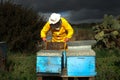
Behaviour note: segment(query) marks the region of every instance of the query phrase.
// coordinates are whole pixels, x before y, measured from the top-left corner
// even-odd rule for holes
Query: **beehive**
[[[62,68],[62,51],[58,50],[42,50],[38,52],[37,53],[37,63],[36,61],[37,65],[36,63],[36,69],[37,73],[44,74],[44,73],[47,74],[53,74],[51,73],[57,74],[61,74]]]
[[[68,47],[68,51],[66,52],[67,54],[66,53],[67,63],[67,75],[70,76],[77,76],[81,77],[94,76],[96,75],[95,68],[95,53],[91,48],[91,44],[94,44],[90,41],[82,41],[84,42],[80,41],[75,41],[77,42],[73,42],[69,43]]]
[[[69,50],[71,51],[67,51],[67,75],[70,76],[95,76],[96,75],[95,68],[95,54],[93,50],[81,50],[77,51],[79,50],[75,51]]]

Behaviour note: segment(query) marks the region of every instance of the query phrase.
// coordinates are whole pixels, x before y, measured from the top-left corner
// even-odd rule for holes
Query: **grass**
[[[120,68],[119,70],[120,66],[120,57],[114,56],[110,56],[112,57],[97,58],[96,61],[96,67],[97,73],[96,80],[119,80],[120,78]]]
[[[112,49],[94,49],[96,53],[96,69],[97,73],[96,80],[119,80],[120,78],[120,68],[119,70],[120,66],[120,49],[116,48]]]
[[[35,54],[27,55],[29,54],[14,53],[8,53],[7,62],[6,67],[6,71],[3,72],[4,76],[2,76],[1,74],[0,79],[5,80],[36,80],[35,67],[36,69],[35,65],[36,59],[36,55]]]
[[[7,58],[7,62],[6,66],[7,66],[5,71],[1,71],[0,74],[0,80],[36,80],[36,53],[35,54],[31,54],[15,53],[10,53],[9,51]],[[96,80],[119,80],[120,78],[120,68],[119,70],[120,66],[120,49],[94,49],[96,53],[96,69],[97,73]]]

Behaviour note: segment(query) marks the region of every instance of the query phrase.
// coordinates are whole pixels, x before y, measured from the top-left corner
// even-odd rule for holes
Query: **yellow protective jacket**
[[[61,20],[62,22],[60,30],[56,31],[51,29],[50,27],[50,23],[48,22],[46,23],[41,31],[40,36],[41,34],[41,38],[46,38],[47,33],[50,29],[52,33],[52,42],[64,42],[65,38],[71,38],[74,32],[73,28],[71,26],[67,21],[66,19],[62,17]]]

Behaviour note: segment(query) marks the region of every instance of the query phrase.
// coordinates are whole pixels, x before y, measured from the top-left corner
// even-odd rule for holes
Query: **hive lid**
[[[95,56],[95,52],[92,50],[68,50],[66,55],[69,56]]]
[[[83,40],[79,41],[71,41],[66,44],[69,46],[79,46],[88,45],[92,45],[96,43],[96,41],[94,40]]]
[[[37,52],[37,56],[62,56],[62,50],[41,50]]]
[[[91,45],[83,45],[79,46],[68,46],[68,50],[90,50],[92,48]]]
[[[96,43],[96,41],[94,40],[83,40],[79,41],[72,41],[67,43],[68,47],[68,50],[74,50],[72,49],[79,50],[77,49],[82,50],[87,50],[92,48],[92,45]]]

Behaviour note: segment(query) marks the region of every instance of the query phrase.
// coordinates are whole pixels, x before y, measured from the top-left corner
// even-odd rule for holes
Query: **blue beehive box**
[[[91,76],[95,76],[96,75],[95,68],[95,52],[93,50],[89,49],[90,50],[71,50],[67,51],[67,75],[70,76],[80,76],[78,77],[82,76],[80,77],[86,77],[87,75],[87,77]]]
[[[61,74],[62,68],[62,51],[58,50],[42,50],[38,52],[37,55],[36,69],[37,73],[41,73],[42,75],[42,73],[49,74],[50,73],[51,74],[52,73],[57,74]]]

